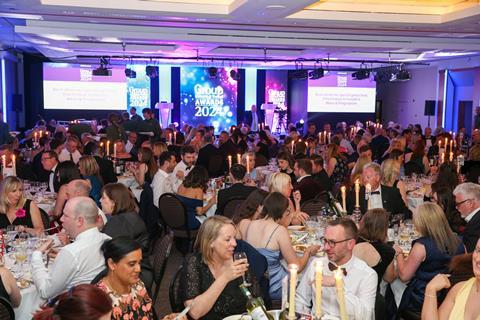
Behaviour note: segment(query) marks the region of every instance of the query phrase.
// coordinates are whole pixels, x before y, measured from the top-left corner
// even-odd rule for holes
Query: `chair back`
[[[307,201],[301,205],[301,211],[302,211],[306,213],[310,216],[317,216],[326,205],[326,202],[322,199],[319,196],[315,198]]]
[[[158,225],[159,221],[159,217],[158,210],[153,203],[153,190],[151,186],[147,183],[145,183],[140,197],[139,210],[139,215],[144,221],[148,231],[150,239],[153,239],[160,229]]]
[[[11,304],[6,298],[2,297],[0,297],[0,319],[5,320],[14,320],[15,318],[15,316],[13,308]]]
[[[224,216],[229,218],[232,219],[234,215],[235,215],[237,210],[242,204],[245,200],[245,198],[231,198],[226,204],[224,208],[223,213]]]
[[[221,154],[214,154],[209,157],[208,162],[208,166],[207,170],[210,178],[213,178],[221,176],[224,172],[225,166],[225,159],[223,155]]]
[[[183,269],[183,265],[181,265],[174,275],[170,284],[169,291],[169,299],[172,312],[176,313],[181,312],[184,308],[183,302],[181,301],[180,294],[180,284],[181,276]]]
[[[164,275],[166,268],[167,263],[171,250],[173,242],[174,237],[173,232],[170,231],[161,238],[157,240],[152,253],[153,261],[152,261],[154,277],[155,286],[155,290],[153,298],[154,304],[158,295],[162,279]]]
[[[185,206],[181,200],[177,198],[174,194],[170,193],[164,193],[159,199],[159,205],[160,215],[164,223],[169,227],[173,229],[187,229],[187,210]]]

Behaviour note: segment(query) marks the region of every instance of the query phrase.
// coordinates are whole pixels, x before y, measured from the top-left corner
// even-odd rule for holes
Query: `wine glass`
[[[246,253],[244,252],[235,252],[233,257],[234,259],[235,260],[248,259]],[[245,274],[242,275],[243,281],[243,285],[247,287],[252,285],[250,284],[252,283],[248,283],[246,280]]]

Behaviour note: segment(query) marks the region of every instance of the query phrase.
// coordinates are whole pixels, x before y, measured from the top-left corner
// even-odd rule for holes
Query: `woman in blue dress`
[[[94,157],[89,155],[81,157],[78,164],[79,166],[79,170],[83,178],[89,181],[91,185],[91,190],[89,196],[96,202],[99,207],[100,205],[101,192],[103,185],[103,181],[100,175],[100,169],[98,164]]]
[[[243,239],[257,249],[267,259],[270,278],[269,289],[270,298],[274,300],[281,299],[281,286],[282,280],[287,274],[287,270],[281,265],[280,261],[284,258],[288,264],[296,264],[298,267],[298,272],[301,272],[306,265],[309,258],[319,250],[319,246],[315,245],[305,247],[302,255],[298,256],[293,247],[287,229],[291,222],[293,215],[289,208],[289,200],[279,192],[273,192],[265,198],[261,215],[264,218],[250,222]]]
[[[197,229],[200,227],[201,223],[197,216],[204,216],[207,212],[216,202],[216,195],[214,194],[207,202],[204,207],[204,196],[207,190],[209,178],[207,170],[201,166],[195,166],[187,175],[177,191],[177,196],[185,205],[187,209],[187,227],[190,229]]]

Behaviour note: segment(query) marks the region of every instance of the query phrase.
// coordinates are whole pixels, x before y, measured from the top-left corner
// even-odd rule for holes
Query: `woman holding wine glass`
[[[212,216],[203,222],[199,230],[195,243],[196,252],[185,261],[180,280],[180,297],[186,306],[191,306],[189,314],[192,319],[220,319],[233,314],[240,314],[246,311],[247,298],[243,295],[239,286],[243,284],[242,275],[248,273],[248,263],[245,259],[233,260],[234,256],[236,228],[231,220],[222,216]],[[252,286],[249,288],[255,297],[260,295],[260,290],[256,281],[247,275],[245,279],[251,279]]]
[[[0,185],[0,228],[5,228],[10,225],[23,226],[25,232],[34,233],[42,232],[44,228],[40,211],[35,202],[24,197],[23,188],[23,183],[17,177],[9,176],[2,181]]]

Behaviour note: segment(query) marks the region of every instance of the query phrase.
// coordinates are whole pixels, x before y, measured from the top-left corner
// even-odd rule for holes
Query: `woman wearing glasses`
[[[250,223],[244,234],[244,239],[266,257],[268,264],[268,271],[270,276],[269,291],[270,297],[274,300],[281,299],[281,282],[287,272],[279,262],[284,258],[288,264],[296,264],[298,267],[298,272],[301,272],[308,262],[308,259],[318,251],[320,247],[316,245],[305,247],[302,256],[298,257],[292,245],[287,229],[291,222],[293,215],[289,208],[289,200],[279,192],[273,192],[265,198],[261,215],[264,219],[255,220]]]
[[[422,310],[422,320],[453,319],[478,319],[480,312],[480,305],[478,302],[480,299],[480,291],[478,290],[480,286],[480,240],[478,240],[472,256],[472,261],[474,277],[466,281],[459,282],[449,290],[447,296],[441,305],[437,310],[437,295],[441,290],[450,288],[451,284],[447,274],[437,274],[428,284],[425,293],[425,298]]]
[[[399,279],[408,284],[403,294],[399,309],[400,314],[405,310],[416,312],[420,312],[423,304],[426,286],[428,282],[438,274],[448,272],[448,265],[452,257],[465,252],[464,246],[460,239],[452,232],[444,213],[440,206],[434,203],[427,202],[419,206],[417,212],[413,217],[413,223],[417,231],[420,235],[420,238],[414,240],[408,257],[403,258],[403,249],[397,245],[394,246],[396,253],[396,257]]]

